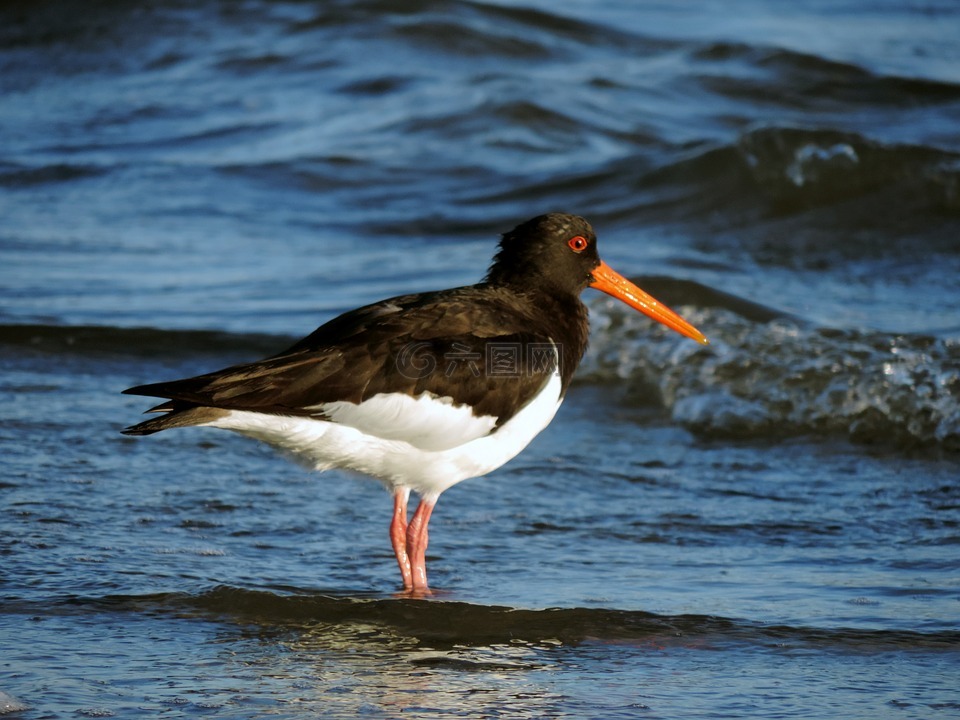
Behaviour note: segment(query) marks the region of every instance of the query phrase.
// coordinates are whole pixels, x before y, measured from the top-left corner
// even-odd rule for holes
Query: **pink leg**
[[[394,507],[393,516],[390,527],[390,535],[393,548],[401,573],[405,590],[411,590],[413,586],[410,561],[407,550],[407,503],[409,495],[409,489],[401,488],[394,493]]]
[[[428,523],[436,500],[422,499],[408,527],[406,543],[412,578],[412,593],[429,594],[425,562],[425,555],[428,543]]]

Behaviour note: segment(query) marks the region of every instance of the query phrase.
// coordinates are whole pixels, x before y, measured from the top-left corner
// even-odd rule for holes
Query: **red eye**
[[[586,249],[588,245],[588,241],[584,237],[580,236],[576,236],[568,240],[568,246],[575,252],[579,253]]]

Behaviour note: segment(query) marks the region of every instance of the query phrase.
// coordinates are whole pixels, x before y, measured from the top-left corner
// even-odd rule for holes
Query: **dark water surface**
[[[167,2],[9,3],[0,8],[0,710],[14,717],[627,717],[933,718],[960,717],[960,8],[954,2],[527,2]],[[271,354],[340,311],[393,294],[475,282],[485,271],[498,233],[550,209],[581,213],[595,224],[607,262],[680,311],[713,340],[702,348],[592,294],[592,347],[558,418],[515,462],[443,494],[431,527],[432,600],[401,599],[386,533],[391,501],[378,485],[337,473],[309,474],[244,438],[200,429],[137,440],[117,434],[148,405],[119,390]]]

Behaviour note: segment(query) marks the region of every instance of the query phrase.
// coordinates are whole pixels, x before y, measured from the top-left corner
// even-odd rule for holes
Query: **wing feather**
[[[534,310],[518,315],[515,297],[477,291],[477,286],[423,295],[405,296],[374,304],[335,318],[287,350],[269,358],[186,379],[133,387],[125,393],[171,399],[155,409],[179,411],[197,406],[315,417],[402,436],[434,435],[444,423],[450,424],[450,437],[468,438],[492,432],[532,400],[558,368],[558,353],[545,329],[539,329]],[[392,409],[381,403],[361,412],[355,407],[377,396],[401,395],[411,399],[412,405],[403,401]],[[423,397],[440,403],[434,412],[408,412],[399,408],[416,408]],[[392,432],[376,416],[376,410],[394,412]]]

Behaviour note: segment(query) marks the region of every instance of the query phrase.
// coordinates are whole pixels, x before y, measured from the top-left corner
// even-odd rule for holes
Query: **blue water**
[[[165,2],[139,7],[117,2],[0,7],[0,628],[0,713],[20,717],[590,717],[936,718],[960,716],[960,12],[953,2],[553,2]],[[713,342],[703,349],[588,291],[593,330],[590,350],[558,418],[519,458],[486,478],[465,482],[442,496],[431,524],[430,569],[437,596],[424,602],[402,598],[387,536],[391,499],[375,484],[336,473],[312,475],[242,437],[198,429],[138,439],[118,435],[148,404],[118,392],[131,385],[185,376],[274,353],[341,311],[390,295],[473,283],[483,275],[500,232],[551,209],[579,213],[595,224],[604,260],[691,319]]]

